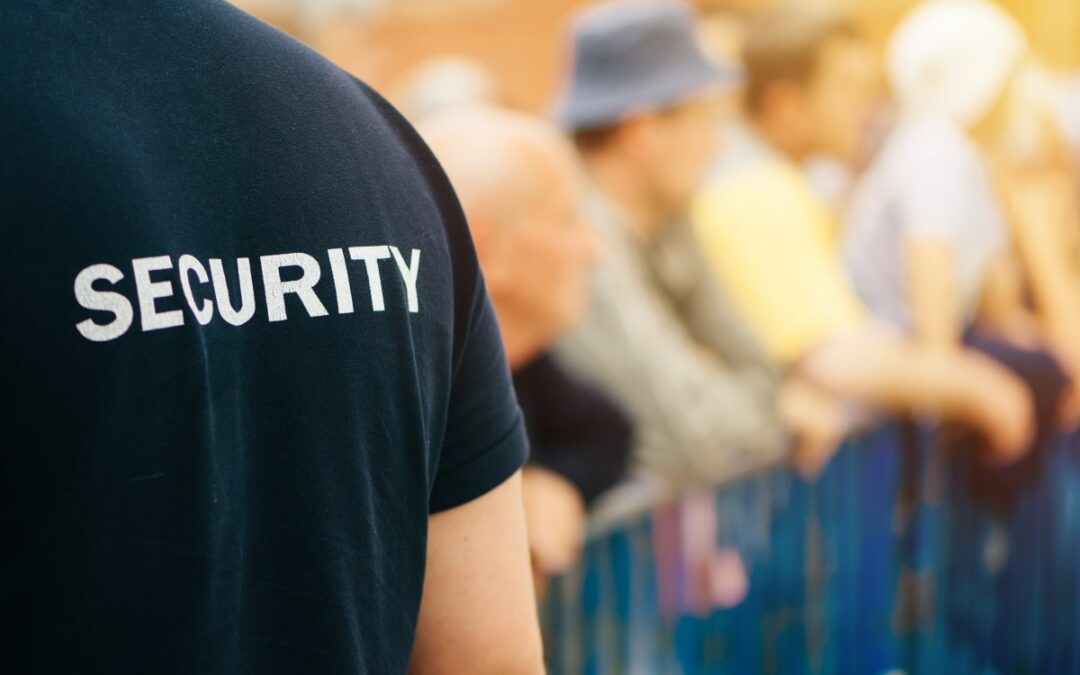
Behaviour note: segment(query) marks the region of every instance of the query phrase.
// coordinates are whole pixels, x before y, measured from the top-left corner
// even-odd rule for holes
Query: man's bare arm
[[[479,675],[532,675],[544,672],[541,643],[529,559],[522,499],[521,477],[519,472],[492,491],[466,504],[432,516],[429,522],[426,576],[410,673],[414,675],[428,675],[469,673]]]
[[[962,310],[959,305],[955,274],[956,261],[952,250],[948,244],[935,239],[909,239],[904,248],[904,263],[907,281],[907,295],[914,337],[925,345],[937,348],[960,348],[963,326]]]

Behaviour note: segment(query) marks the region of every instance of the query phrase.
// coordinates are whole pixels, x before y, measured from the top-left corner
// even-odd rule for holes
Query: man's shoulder
[[[109,3],[70,3],[57,0],[38,0],[34,2],[0,3],[0,53],[7,65],[0,73],[0,83],[31,85],[27,88],[43,94],[67,80],[84,79],[84,95],[91,96],[105,84],[122,79],[133,101],[152,96],[186,93],[188,98],[175,103],[191,106],[202,102],[200,97],[191,97],[201,87],[234,101],[237,106],[251,105],[252,97],[277,98],[313,115],[332,111],[337,104],[361,102],[396,127],[403,123],[392,107],[368,86],[302,42],[222,0],[119,0]],[[56,40],[65,40],[65,50],[55,50]]]
[[[813,192],[805,172],[772,147],[755,131],[744,125],[737,125],[730,134],[730,138],[707,172],[700,195],[715,197],[729,203],[740,205],[766,205],[785,199],[797,199],[805,202],[807,194]]]
[[[710,179],[704,184],[695,198],[692,210],[695,227],[703,234],[720,230],[728,232],[728,236],[755,237],[781,229],[807,227],[813,221],[828,216],[829,208],[816,192],[805,174],[788,162],[774,157],[761,157]]]
[[[742,163],[728,170],[712,176],[704,183],[703,190],[705,194],[721,195],[726,198],[767,201],[776,201],[778,195],[806,199],[805,194],[813,191],[807,177],[799,168],[780,158],[769,156],[762,156]]]
[[[252,85],[261,87],[259,94],[276,96],[289,106],[314,119],[329,117],[343,117],[356,119],[359,126],[386,137],[388,133],[413,149],[426,148],[412,126],[398,110],[380,94],[360,78],[334,63],[308,45],[227,3],[218,0],[212,4],[217,9],[211,14],[222,32],[246,42],[252,53],[251,58],[240,64]],[[297,90],[286,85],[304,83],[305,89]]]
[[[978,149],[958,125],[940,116],[926,115],[910,115],[899,122],[883,151],[882,160],[896,170],[916,174],[925,173],[926,169],[953,170],[978,167],[980,163]]]

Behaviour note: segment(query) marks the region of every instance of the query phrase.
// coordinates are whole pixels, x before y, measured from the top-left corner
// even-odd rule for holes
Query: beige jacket
[[[608,393],[633,417],[636,432],[635,457],[641,468],[679,484],[724,481],[782,460],[785,452],[784,434],[775,407],[777,374],[738,317],[707,268],[688,224],[675,225],[656,240],[645,243],[628,228],[619,209],[600,194],[593,194],[590,213],[604,243],[602,259],[594,273],[590,313],[585,321],[564,338],[555,352],[566,365]]]

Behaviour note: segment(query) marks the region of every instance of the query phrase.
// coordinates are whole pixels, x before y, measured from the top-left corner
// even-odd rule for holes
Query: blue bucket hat
[[[572,22],[570,36],[572,58],[567,80],[555,108],[556,120],[567,130],[587,130],[611,125],[636,110],[668,107],[710,86],[735,84],[740,78],[737,68],[732,65],[721,67],[711,62],[699,45],[695,31],[695,12],[687,5],[674,0],[614,0],[581,11]]]

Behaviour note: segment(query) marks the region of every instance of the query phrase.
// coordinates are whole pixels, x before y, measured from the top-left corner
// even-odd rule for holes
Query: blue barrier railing
[[[1037,472],[1005,506],[989,503],[973,489],[973,466],[964,454],[933,450],[931,441],[887,427],[845,444],[815,482],[807,482],[791,470],[778,468],[708,491],[693,492],[589,540],[580,565],[551,584],[542,611],[549,670],[553,674],[717,673],[886,673],[892,671],[922,674],[1080,673],[1080,435],[1063,436],[1046,449]]]

